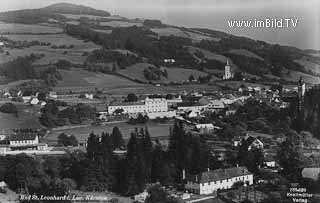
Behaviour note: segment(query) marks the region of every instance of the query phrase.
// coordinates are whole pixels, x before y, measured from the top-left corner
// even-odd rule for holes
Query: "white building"
[[[246,169],[248,168],[242,167],[235,167],[233,168],[223,169],[219,169],[211,171],[203,172],[199,174],[187,177],[187,182],[185,186],[186,189],[193,193],[200,194],[210,194],[214,193],[219,189],[229,189],[233,187],[235,183],[241,182],[245,185],[253,185],[253,174]]]
[[[58,97],[57,93],[52,91],[50,91],[48,97],[51,99],[57,99]]]
[[[168,111],[168,103],[166,99],[162,98],[148,98],[148,97],[143,101],[134,102],[116,103],[112,104],[108,106],[108,112],[109,114],[113,114],[116,110],[120,110],[121,109],[123,114],[136,114],[141,113],[150,116],[151,120],[152,118],[161,117],[175,117],[176,113],[175,111]]]
[[[231,72],[231,68],[227,59],[227,63],[225,67],[225,72],[223,78],[223,80],[228,80],[233,78],[233,74]]]
[[[178,104],[178,111],[181,112],[192,112],[199,113],[203,111],[204,111],[207,106],[208,105],[203,105],[199,103],[194,104],[192,103],[182,103]]]
[[[0,154],[3,155],[10,154],[29,153],[31,152],[35,154],[39,152],[42,152],[47,151],[48,147],[49,146],[45,143],[41,143],[40,144],[38,135],[34,133],[18,133],[12,135],[8,137],[8,144],[0,145]]]
[[[36,105],[40,102],[37,97],[33,97],[30,101],[31,106],[32,105]]]

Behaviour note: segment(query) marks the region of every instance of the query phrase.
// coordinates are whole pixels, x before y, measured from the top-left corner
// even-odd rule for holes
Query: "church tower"
[[[298,83],[298,92],[299,106],[299,110],[300,112],[303,108],[304,97],[306,89],[306,85],[301,76]]]
[[[227,58],[227,63],[225,67],[225,72],[223,78],[224,80],[228,80],[232,78],[233,77],[231,73],[231,68],[229,64],[228,60]]]

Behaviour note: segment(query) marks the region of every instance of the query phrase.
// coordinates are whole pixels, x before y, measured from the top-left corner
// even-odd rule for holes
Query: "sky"
[[[302,49],[316,49],[320,50],[320,0],[155,0],[60,0],[0,0],[0,11],[16,10],[21,9],[38,8],[46,6],[54,3],[65,2],[80,4],[92,7],[98,9],[106,10],[114,14],[132,18],[137,18],[160,19],[163,23],[181,26],[208,28],[218,30],[237,35],[250,37],[254,39],[263,40],[272,43],[278,43],[284,45],[295,46]],[[284,28],[230,28],[228,25],[228,20],[264,20],[267,19],[281,19],[286,18],[297,19],[298,23],[296,27]]]

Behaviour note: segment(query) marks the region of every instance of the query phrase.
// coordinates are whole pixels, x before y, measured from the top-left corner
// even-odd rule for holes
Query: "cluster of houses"
[[[6,90],[2,92],[4,97],[9,99],[11,100],[20,101],[26,104],[34,105],[38,105],[42,106],[46,105],[46,102],[40,99],[39,98],[39,92],[37,92],[34,94],[27,94],[20,90],[18,91],[8,91]],[[56,92],[50,91],[46,96],[46,98],[53,99],[57,99],[58,97]]]
[[[131,115],[142,114],[147,115],[150,119],[159,118],[165,118],[163,117],[171,118],[179,116],[185,116],[190,118],[194,117],[198,117],[202,115],[206,111],[214,112],[224,110],[226,110],[226,114],[230,114],[235,112],[235,107],[233,110],[232,106],[237,104],[242,105],[249,96],[243,96],[237,97],[233,96],[221,98],[216,98],[209,96],[204,96],[201,94],[197,95],[191,95],[186,98],[187,102],[180,96],[169,99],[163,98],[151,98],[147,97],[143,100],[135,102],[113,102],[108,105],[108,111],[102,113],[113,114],[127,114]],[[192,101],[189,100],[192,98]]]

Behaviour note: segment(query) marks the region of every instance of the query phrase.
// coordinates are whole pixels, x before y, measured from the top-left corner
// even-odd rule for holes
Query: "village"
[[[209,156],[215,159],[222,166],[213,170],[208,169],[197,174],[187,174],[183,169],[182,178],[184,183],[183,192],[175,190],[171,186],[165,188],[171,196],[185,202],[240,202],[247,200],[254,202],[261,202],[269,196],[258,188],[272,183],[283,169],[279,164],[277,155],[278,149],[278,144],[285,140],[284,136],[274,136],[262,131],[252,129],[239,132],[230,131],[236,133],[230,137],[222,137],[221,135],[227,136],[225,125],[220,125],[223,119],[232,119],[235,114],[249,102],[255,102],[259,104],[265,104],[280,111],[289,108],[291,102],[297,96],[302,100],[306,91],[306,85],[301,78],[296,87],[286,88],[267,88],[259,86],[245,86],[232,90],[212,92],[202,91],[193,91],[189,92],[185,90],[174,94],[159,95],[155,94],[145,95],[136,95],[131,93],[125,97],[114,97],[107,103],[95,96],[93,92],[86,92],[78,94],[74,97],[90,106],[88,108],[93,110],[93,116],[78,125],[69,124],[39,129],[30,128],[22,129],[2,129],[0,151],[2,156],[9,155],[26,154],[30,156],[60,156],[78,150],[86,151],[89,133],[81,137],[77,135],[79,128],[89,128],[94,133],[96,128],[106,129],[110,123],[121,126],[125,125],[129,126],[128,134],[123,134],[126,144],[129,139],[129,135],[138,126],[148,126],[152,135],[152,124],[158,126],[162,124],[166,129],[151,139],[154,144],[161,143],[165,148],[169,148],[170,136],[168,126],[176,122],[181,122],[185,131],[193,135],[203,138],[209,147]],[[20,90],[4,90],[1,97],[2,103],[25,105],[37,109],[39,115],[44,114],[46,106],[53,101],[63,103],[62,107],[59,106],[57,110],[64,109],[73,104],[69,104],[70,96],[64,101],[65,97],[57,92],[50,91],[46,94],[38,92],[34,94],[26,94]],[[261,158],[262,162],[257,163],[258,170],[266,174],[273,174],[274,178],[267,178],[252,172],[246,166],[230,165],[230,159],[240,153],[244,149],[246,153],[258,151],[262,153]],[[304,153],[315,156],[320,153],[320,142],[305,146]],[[304,177],[315,179],[313,171],[320,171],[316,166],[305,167],[302,173]],[[149,195],[146,191],[132,197],[136,202],[144,202]],[[233,75],[227,61],[223,80],[231,80]],[[112,151],[118,156],[124,156],[127,152],[126,145]],[[67,135],[65,139],[73,138],[75,142],[63,143],[61,134]],[[55,128],[60,136],[52,137]],[[303,108],[300,100],[298,108]]]

